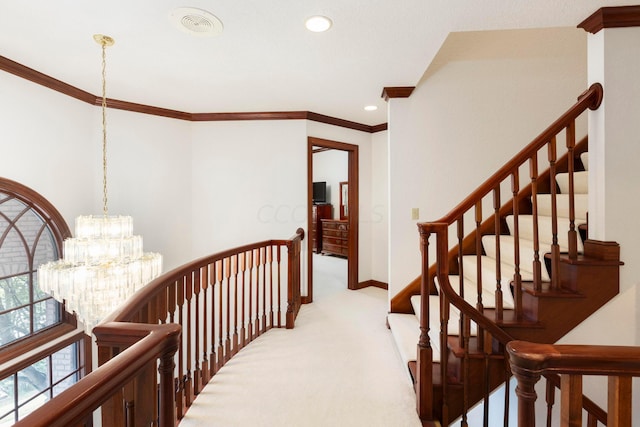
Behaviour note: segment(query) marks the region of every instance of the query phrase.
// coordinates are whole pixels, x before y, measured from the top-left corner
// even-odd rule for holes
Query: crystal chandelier
[[[120,306],[131,295],[161,273],[162,267],[162,256],[156,253],[143,253],[142,237],[133,235],[133,221],[131,216],[109,216],[107,205],[107,181],[106,82],[106,47],[114,44],[114,40],[107,36],[98,34],[93,37],[102,47],[102,124],[103,136],[102,140],[103,180],[103,215],[77,217],[75,224],[75,238],[66,239],[63,244],[63,259],[41,265],[38,270],[38,281],[41,290],[50,294],[57,300],[65,303],[67,310],[75,312],[78,318],[84,325],[85,330],[89,335],[94,326]]]

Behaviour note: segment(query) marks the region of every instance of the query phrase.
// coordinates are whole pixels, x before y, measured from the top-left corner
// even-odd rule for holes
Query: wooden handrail
[[[180,343],[180,326],[175,324],[159,325],[143,325],[127,323],[109,323],[96,327],[103,333],[125,333],[143,338],[124,351],[120,356],[111,360],[106,364],[94,371],[50,401],[36,410],[16,424],[17,427],[64,427],[81,423],[116,391],[120,389],[136,377],[140,369],[150,363],[155,363],[156,359],[173,361],[173,357]],[[174,417],[170,414],[160,419],[160,427],[174,427]],[[173,369],[171,368],[168,384],[171,390],[173,386]],[[174,408],[174,404],[168,404],[168,409]]]
[[[106,319],[106,323],[131,322],[143,322],[152,324],[177,323],[183,327],[180,347],[176,354],[177,375],[174,402],[176,420],[181,419],[197,395],[216,372],[240,350],[258,336],[273,327],[292,327],[300,305],[300,244],[305,232],[299,228],[290,240],[272,239],[241,246],[197,259],[158,277],[132,296],[125,305]],[[154,422],[156,409],[151,393],[140,391],[153,375],[148,366],[145,373],[139,373],[144,379],[127,391],[114,396],[103,408],[103,426],[117,426],[130,417],[136,417],[136,423]],[[137,337],[126,330],[116,330],[106,333],[99,327],[95,329],[100,364],[117,356],[119,351],[136,341]],[[285,291],[287,307],[282,311],[281,302]],[[123,400],[134,409],[121,410]],[[281,274],[282,263],[286,261],[286,277]],[[287,258],[283,259],[281,252],[282,247],[287,247]],[[288,286],[283,289],[283,278]]]
[[[621,375],[640,376],[640,347],[588,345],[565,345],[541,344],[522,341],[513,341],[507,344],[507,351],[511,365],[523,370],[541,373],[575,374],[594,375]]]
[[[290,240],[268,240],[242,246],[197,259],[160,276],[135,293],[123,306],[93,329],[98,349],[99,368],[59,395],[55,397],[22,422],[22,426],[60,426],[75,425],[92,416],[93,410],[102,406],[102,426],[143,425],[175,426],[195,397],[216,372],[243,347],[268,329],[282,326],[281,320],[287,318],[287,327],[291,328],[300,305],[300,250],[305,231],[299,228]],[[286,314],[280,308],[281,293],[286,292]],[[286,262],[286,289],[280,280]],[[281,256],[283,246],[288,249],[287,259]]]
[[[559,118],[555,121],[517,154],[490,177],[472,193],[441,219],[434,222],[439,223],[453,224],[460,215],[474,207],[475,204],[494,189],[498,184],[508,178],[514,170],[529,160],[532,155],[544,147],[552,138],[563,130],[587,109],[596,110],[600,105],[603,98],[603,89],[600,83],[594,83],[584,92],[579,96],[577,102]]]
[[[581,425],[583,404],[582,403],[581,377],[585,375],[609,377],[609,403],[607,425],[614,426],[631,426],[631,378],[640,376],[640,347],[576,345],[562,345],[540,344],[522,341],[512,341],[506,346],[511,370],[519,383],[517,388],[519,423],[519,427],[535,427],[535,402],[536,398],[535,385],[542,375],[561,374],[563,399],[561,399],[564,405],[561,409],[563,422],[562,426]]]
[[[167,284],[174,282],[182,277],[186,271],[194,271],[202,267],[212,263],[232,256],[241,252],[254,250],[263,247],[273,245],[285,245],[289,240],[282,240],[272,239],[245,245],[226,250],[210,255],[202,257],[175,268],[151,281],[147,285],[128,300],[126,304],[107,317],[103,322],[123,322],[131,321],[148,302],[151,299],[166,288]],[[291,239],[304,239],[304,231],[299,228]]]
[[[437,278],[441,292],[440,347],[442,364],[439,381],[446,396],[447,346],[449,304],[454,305],[461,312],[460,331],[469,320],[478,326],[477,348],[487,357],[488,353],[497,350],[492,345],[504,346],[514,338],[499,325],[503,320],[503,294],[511,291],[506,284],[502,283],[500,251],[500,239],[496,237],[495,284],[495,321],[485,315],[481,297],[484,286],[480,281],[480,239],[486,232],[497,236],[503,233],[502,216],[508,213],[513,215],[513,229],[515,273],[512,278],[514,309],[513,319],[520,322],[524,317],[522,301],[522,281],[520,272],[519,225],[523,195],[538,195],[538,155],[546,146],[550,170],[540,175],[548,174],[550,185],[552,243],[550,247],[551,259],[551,289],[557,291],[560,285],[558,278],[560,251],[557,220],[555,178],[559,161],[556,149],[556,138],[561,132],[566,131],[567,157],[576,155],[575,120],[588,109],[597,109],[602,102],[603,90],[601,84],[595,83],[579,96],[577,102],[446,215],[437,221],[418,224],[421,241],[422,259],[420,333],[417,351],[417,398],[418,412],[423,420],[430,420],[434,413],[431,391],[420,384],[434,384],[429,331],[433,325],[429,325],[429,295],[433,293],[432,279]],[[474,307],[451,286],[449,275],[462,269],[462,257],[467,253],[462,246],[471,242],[475,241],[476,266],[478,270],[478,306]],[[577,251],[573,186],[573,176],[569,176],[569,259],[576,259]],[[541,291],[540,264],[545,252],[540,254],[537,226],[537,204],[532,201],[534,236],[534,290]],[[493,196],[494,215],[483,222],[482,201]],[[508,205],[500,206],[500,185],[509,185],[513,197]],[[526,166],[529,161],[531,184],[520,187],[520,168]],[[476,229],[464,238],[464,214],[474,217]],[[435,234],[435,263],[431,265],[428,258],[429,250],[429,238]],[[455,228],[457,224],[458,239],[457,246],[449,244],[449,229]],[[574,174],[574,158],[567,160],[568,175]],[[460,346],[467,351],[468,338],[460,336]],[[443,415],[442,423],[447,424],[447,408],[438,409]],[[451,265],[457,259],[459,265]]]

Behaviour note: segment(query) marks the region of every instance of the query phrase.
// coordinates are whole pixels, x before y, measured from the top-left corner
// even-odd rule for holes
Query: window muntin
[[[7,193],[0,192],[0,346],[4,346],[61,322],[61,305],[37,288],[37,268],[42,263],[58,259],[59,255],[58,246],[51,230],[47,224],[32,206]]]
[[[32,365],[0,381],[0,427],[10,426],[78,381],[82,373],[82,367],[79,355],[78,347],[82,343],[76,342],[38,361]]]

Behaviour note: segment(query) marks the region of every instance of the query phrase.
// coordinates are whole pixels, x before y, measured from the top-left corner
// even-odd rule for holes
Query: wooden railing
[[[521,321],[524,317],[520,268],[525,263],[533,272],[532,291],[542,291],[541,267],[546,250],[541,251],[538,233],[536,195],[543,190],[538,184],[542,181],[538,163],[544,158],[548,163],[548,182],[554,183],[559,158],[557,140],[564,133],[570,190],[569,199],[570,226],[568,236],[568,258],[577,258],[577,236],[573,197],[574,151],[576,147],[576,119],[588,109],[597,109],[603,97],[602,86],[594,84],[578,98],[578,102],[443,218],[435,222],[418,224],[421,237],[422,265],[421,292],[420,335],[417,351],[416,384],[418,414],[424,420],[434,420],[436,413],[444,425],[448,425],[447,395],[449,391],[447,383],[449,338],[448,327],[451,304],[461,311],[459,345],[466,353],[462,358],[464,364],[469,363],[469,351],[474,348],[489,366],[491,353],[502,353],[495,345],[503,347],[514,338],[499,325]],[[497,258],[495,267],[496,275],[493,282],[495,298],[490,310],[482,299],[483,290],[488,284],[483,284],[481,272],[482,236],[488,234],[505,234],[505,225],[502,220],[508,213],[514,217],[513,239],[515,248],[511,257],[515,263],[515,273],[510,283],[513,290],[514,310],[504,310],[504,292],[511,292],[510,286],[501,280],[500,239],[495,239]],[[534,259],[520,259],[518,220],[527,197],[532,199],[531,211],[534,233]],[[449,281],[449,274],[463,275],[462,256],[475,253],[478,278],[476,295],[465,295],[462,280],[457,290]],[[560,285],[557,276],[560,253],[556,208],[556,189],[554,184],[549,188],[553,212],[553,242],[548,256],[552,273],[550,289],[558,290]],[[429,295],[433,293],[435,277],[441,289],[441,317],[439,325],[429,325]],[[434,378],[433,351],[428,332],[436,326],[440,330],[441,367],[435,371],[439,378]],[[470,385],[466,374],[463,386],[463,426],[466,422]],[[434,408],[433,383],[442,384],[443,407]],[[527,168],[529,172],[529,185],[521,185],[521,176]],[[506,192],[513,199],[503,206],[500,201]],[[469,332],[473,323],[477,328],[477,338],[472,339]],[[482,208],[488,205],[493,207],[486,220]],[[430,238],[435,235],[435,248],[430,255]],[[465,227],[470,224],[473,230],[465,237]],[[489,395],[490,387],[486,386],[485,399]],[[430,256],[434,256],[435,251],[435,262],[432,266]],[[485,376],[484,381],[487,385],[491,380]]]
[[[640,376],[640,347],[536,344],[522,341],[512,341],[507,347],[511,369],[518,382],[516,393],[518,397],[518,427],[535,427],[535,402],[537,398],[535,385],[542,376],[546,376],[560,374],[561,390],[561,427],[582,426],[584,404],[582,397],[582,388],[583,376],[608,376],[608,404],[606,421],[587,414],[587,426],[596,426],[598,422],[611,427],[632,427],[632,378]]]
[[[103,426],[159,425],[165,427],[176,425],[203,387],[224,364],[243,347],[274,326],[291,328],[300,305],[300,251],[305,232],[299,228],[290,240],[269,240],[243,246],[198,259],[175,269],[155,279],[129,299],[125,305],[93,330],[98,347],[99,368],[58,397],[45,404],[38,412],[22,421],[24,426],[78,425],[80,420],[101,406]]]

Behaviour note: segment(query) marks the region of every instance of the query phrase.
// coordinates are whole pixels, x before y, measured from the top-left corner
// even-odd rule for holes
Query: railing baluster
[[[255,258],[254,256],[255,250],[251,250],[248,255],[249,257],[248,261],[249,269],[249,287],[248,291],[249,301],[248,305],[249,311],[247,315],[248,317],[248,337],[249,341],[252,341],[254,337],[253,318],[253,292],[252,294],[253,286],[253,273],[255,269]]]
[[[199,269],[194,271],[193,284],[193,291],[195,298],[194,305],[195,303],[195,320],[194,351],[195,361],[193,377],[193,383],[194,395],[198,395],[204,385],[202,375],[201,364],[199,359],[200,355],[200,294],[201,287],[200,286],[201,269]]]
[[[539,293],[542,289],[542,267],[540,259],[539,231],[538,216],[538,158],[536,153],[529,160],[530,170],[532,211],[533,233],[533,247],[534,251],[533,268],[533,274],[534,290]]]
[[[202,338],[202,358],[201,362],[202,382],[203,385],[207,384],[211,377],[208,353],[209,348],[208,343],[209,334],[208,331],[208,323],[209,325],[208,316],[209,310],[207,304],[207,297],[209,290],[209,281],[210,267],[208,264],[200,268],[201,277],[200,279],[200,283],[203,292],[202,301],[202,325],[203,329]]]
[[[448,323],[450,316],[450,306],[445,294],[441,292],[439,297],[440,307],[440,357],[440,363],[442,391],[442,424],[448,427],[449,423],[448,392],[449,394],[448,365]]]
[[[239,330],[238,325],[239,321],[238,304],[238,293],[239,289],[238,284],[238,274],[239,270],[238,265],[239,261],[238,254],[235,254],[231,259],[232,267],[233,281],[233,313],[234,311],[233,322],[234,326],[233,328],[232,353],[231,355],[235,355],[239,350]]]
[[[513,289],[515,308],[516,319],[521,320],[523,316],[522,299],[522,283],[520,271],[520,242],[519,219],[519,201],[518,194],[520,190],[519,187],[519,174],[518,169],[515,169],[512,174],[512,200],[514,223],[513,238],[514,236],[514,272]]]
[[[483,359],[484,363],[483,376],[484,391],[483,398],[483,427],[488,427],[490,405],[490,401],[489,397],[491,392],[490,375],[490,356],[492,352],[491,344],[493,339],[489,333],[485,341],[485,345],[483,353]]]
[[[476,264],[477,270],[476,274],[477,278],[477,294],[476,298],[477,300],[476,307],[478,311],[482,313],[484,310],[482,296],[483,289],[482,282],[482,260],[481,256],[483,251],[482,246],[482,233],[481,229],[482,215],[482,199],[475,204],[475,222],[476,224],[475,228],[476,236]],[[498,238],[497,233],[495,238]]]
[[[565,422],[567,426],[582,426],[582,375],[564,374],[561,377],[561,419]]]
[[[186,384],[185,365],[184,346],[182,345],[177,351],[178,355],[178,373],[179,383],[178,385],[179,391],[177,399],[178,403],[177,413],[180,420],[183,417],[186,410]],[[184,286],[184,276],[176,282],[177,300],[176,300],[178,312],[178,322],[182,327],[184,324],[184,307],[185,303]],[[184,343],[184,332],[181,336],[181,342]]]
[[[269,263],[269,293],[271,300],[271,307],[273,307],[273,246],[269,245],[267,248],[267,260]],[[266,287],[262,295],[262,333],[267,332],[267,293]]]
[[[503,417],[503,427],[509,427],[510,399],[510,378],[508,375],[504,383],[504,393],[505,399]]]
[[[184,280],[187,316],[186,324],[182,322],[183,332],[182,336],[186,341],[186,365],[185,388],[186,406],[190,407],[194,399],[194,387],[192,373],[192,341],[193,337],[192,326],[192,308],[193,286],[193,272],[192,272],[186,276],[185,282]]]
[[[264,281],[262,289],[262,306],[261,329],[261,333],[266,332],[267,328],[267,324],[266,320],[267,318],[266,314],[267,308],[266,298],[268,285],[267,282],[267,264],[271,265],[273,261],[273,257],[272,246],[262,248],[265,250],[265,262],[263,265],[263,279]]]
[[[224,351],[225,349],[224,359],[225,363],[230,359],[232,354],[231,339],[231,279],[230,281],[231,273],[231,260],[229,256],[224,259],[224,274],[226,289],[226,331],[225,346]]]
[[[462,359],[463,367],[462,371],[464,376],[463,381],[463,409],[462,414],[461,427],[468,427],[468,413],[470,406],[470,372],[471,374],[470,365],[470,350],[469,343],[471,332],[471,321],[469,317],[466,316],[464,326],[461,330],[464,337],[464,349],[463,347],[464,354]]]
[[[575,199],[574,176],[575,169],[574,164],[575,159],[574,155],[575,141],[575,122],[572,121],[566,129],[566,143],[568,154],[568,159],[569,201],[569,220],[568,243],[568,253],[570,259],[577,259],[577,233],[575,223]]]
[[[464,299],[464,280],[463,249],[462,241],[464,236],[464,222],[462,217],[457,222],[458,255],[458,291],[460,296]],[[465,316],[461,313],[459,320],[459,330],[463,331],[465,320]],[[458,341],[460,346],[464,348],[464,335],[459,333]]]
[[[476,308],[480,313],[484,313],[484,304],[482,296],[483,290],[482,267],[482,258],[481,256],[483,251],[482,242],[482,236],[481,225],[483,216],[482,211],[482,200],[480,200],[474,204],[475,218],[476,227],[475,225],[476,239],[476,275],[477,279],[476,294]],[[477,330],[477,350],[481,350],[484,345],[484,335],[481,330]],[[496,233],[496,238],[500,237]]]
[[[219,290],[218,307],[218,360],[217,367],[216,371],[220,369],[225,363],[223,339],[224,335],[223,330],[223,314],[224,302],[223,295],[224,283],[223,279],[224,275],[224,264],[223,260],[218,260],[216,263],[217,283],[216,281]]]
[[[556,170],[556,162],[557,158],[556,145],[556,137],[554,136],[548,144],[548,156],[550,177],[551,197],[551,203],[552,219],[551,217],[552,233],[551,260],[551,288],[555,290],[559,289],[559,268],[560,250],[558,242],[557,206]]]
[[[548,378],[546,381],[546,396],[547,410],[546,427],[552,427],[552,421],[553,407],[555,403],[555,386]]]
[[[245,299],[246,291],[245,286],[246,264],[246,253],[242,252],[239,256],[240,269],[241,273],[241,312],[241,318],[240,322],[241,326],[240,332],[241,336],[241,341],[240,345],[242,349],[246,344],[246,327],[245,329],[246,321],[246,303]]]
[[[281,263],[281,246],[277,246],[276,250],[277,252],[277,327],[282,327],[282,319],[281,296],[281,288],[282,284],[281,279],[281,272],[282,268]],[[271,326],[273,327],[274,323],[273,316],[273,302],[271,302]],[[271,272],[271,279],[273,282],[273,272]],[[273,288],[271,292],[273,296]]]
[[[211,314],[210,318],[211,324],[211,336],[210,364],[209,370],[211,377],[217,372],[217,363],[218,361],[215,347],[217,342],[216,339],[216,300],[215,296],[216,292],[217,275],[216,268],[216,262],[209,263],[209,280],[211,292],[210,293],[210,300]]]
[[[265,261],[265,254],[264,247],[261,247],[257,253],[257,258],[256,279],[256,289],[255,300],[256,306],[255,329],[256,337],[261,334],[260,325],[260,291],[265,285],[266,279],[264,273],[264,267],[263,269],[262,280],[260,280],[260,270],[263,266]]]
[[[501,269],[501,246],[500,242],[501,228],[501,221],[499,213],[500,207],[500,185],[499,185],[493,189],[493,203],[495,222],[495,233],[496,237],[495,241],[496,249],[496,287],[495,294],[496,320],[503,320],[503,300],[501,280],[502,280]]]
[[[612,427],[628,427],[632,426],[632,376],[628,375],[622,376],[608,376],[608,411],[607,426]]]

